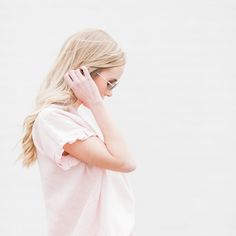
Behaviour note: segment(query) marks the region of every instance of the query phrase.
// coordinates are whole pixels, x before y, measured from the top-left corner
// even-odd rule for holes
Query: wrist
[[[91,103],[89,107],[91,111],[95,111],[101,107],[105,106],[104,105],[104,103],[102,99],[97,101],[96,101],[92,103]]]

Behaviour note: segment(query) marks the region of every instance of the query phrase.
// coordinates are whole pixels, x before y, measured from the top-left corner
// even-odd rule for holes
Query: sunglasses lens
[[[111,87],[108,89],[114,89],[115,85],[116,87],[118,83],[113,84],[112,86],[108,86]]]

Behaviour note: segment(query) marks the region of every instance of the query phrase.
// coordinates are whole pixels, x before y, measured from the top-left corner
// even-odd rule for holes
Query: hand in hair
[[[100,103],[104,101],[103,100],[100,94],[96,84],[93,80],[88,70],[84,65],[83,67],[81,67],[83,73],[81,73],[80,69],[74,70],[72,70],[68,72],[64,75],[64,78],[69,87],[71,88],[75,95],[81,103],[82,102],[86,107],[91,108],[95,105]]]

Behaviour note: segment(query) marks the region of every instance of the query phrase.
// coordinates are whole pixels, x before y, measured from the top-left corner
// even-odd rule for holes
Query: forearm
[[[97,104],[90,108],[103,134],[104,138],[104,142],[108,150],[113,157],[118,158],[124,162],[124,163],[128,163],[135,166],[135,162],[129,149],[125,141],[113,120],[108,110],[103,103],[102,101],[101,103]]]

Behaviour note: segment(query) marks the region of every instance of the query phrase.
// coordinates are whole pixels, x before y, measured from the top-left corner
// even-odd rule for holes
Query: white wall
[[[152,235],[157,236],[200,236],[236,236],[236,187],[235,155],[236,129],[235,122],[236,114],[235,83],[236,43],[236,4],[234,0],[177,1],[173,0],[163,1],[74,1],[32,1],[28,0],[16,1],[0,1],[0,48],[1,108],[0,136],[1,140],[0,203],[0,234],[6,236],[25,235],[46,236],[46,224],[39,170],[36,164],[31,170],[23,169],[20,162],[15,163],[15,159],[21,150],[18,142],[21,136],[23,118],[29,113],[40,84],[54,60],[63,42],[69,35],[85,27],[100,27],[115,37],[126,51],[128,62],[121,83],[113,93],[113,97],[105,99],[108,107],[112,110],[137,159],[138,166],[135,172],[129,174],[137,200],[136,236]]]

